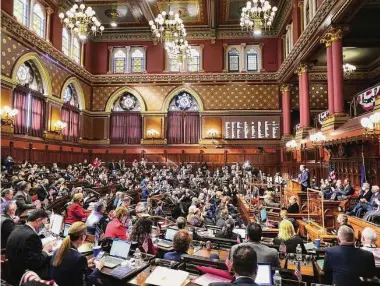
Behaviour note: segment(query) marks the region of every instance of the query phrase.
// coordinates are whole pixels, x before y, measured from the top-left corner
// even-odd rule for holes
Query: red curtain
[[[27,134],[27,123],[28,109],[27,111],[28,105],[28,91],[21,88],[17,88],[14,90],[13,99],[13,108],[17,109],[18,110],[18,114],[17,114],[15,119],[14,130],[16,134]]]
[[[184,119],[184,143],[187,144],[197,144],[199,143],[200,135],[200,117],[198,113],[196,112],[185,112]]]
[[[198,144],[200,136],[200,118],[198,112],[191,112],[176,111],[172,112],[168,112],[168,125],[167,138],[168,144]]]
[[[71,114],[71,130],[70,128],[72,138],[74,142],[78,142],[79,134],[79,113],[75,111],[72,111]]]
[[[32,96],[31,101],[31,120],[30,131],[31,129],[30,135],[38,137],[42,137],[43,131],[43,125],[44,121],[43,118],[44,100],[43,99],[38,97]]]
[[[61,121],[65,123],[66,123],[67,127],[62,130],[62,134],[64,138],[65,141],[67,141],[69,140],[69,136],[70,120],[70,109],[63,107],[61,111]]]
[[[110,139],[111,143],[116,144],[140,144],[142,135],[142,119],[140,113],[135,113],[130,112],[126,113],[115,113],[111,115],[110,134]]]

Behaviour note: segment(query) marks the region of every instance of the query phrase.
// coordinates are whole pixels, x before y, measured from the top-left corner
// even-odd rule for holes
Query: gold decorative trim
[[[79,144],[88,145],[108,145],[110,144],[110,140],[108,139],[93,140],[85,139],[80,138],[79,140]]]
[[[141,108],[141,112],[146,112],[146,104],[143,98],[135,89],[128,87],[122,87],[113,92],[109,98],[106,105],[105,110],[107,112],[111,112],[112,107],[114,103],[123,93],[128,92],[132,94],[136,97],[140,104]]]
[[[198,104],[199,110],[200,112],[204,111],[203,101],[202,100],[198,93],[193,89],[189,87],[185,86],[180,86],[170,91],[170,92],[165,98],[162,107],[162,112],[167,112],[169,107],[169,105],[174,96],[176,96],[179,92],[184,91],[190,93],[196,100]]]
[[[141,145],[167,145],[167,140],[165,139],[160,138],[154,139],[150,139],[150,138],[148,139],[141,139]]]
[[[291,85],[288,85],[286,84],[281,86],[281,91],[282,93],[289,92],[290,92],[291,88]]]
[[[10,89],[14,89],[17,85],[18,84],[17,81],[13,80],[13,79],[3,75],[1,75],[1,85],[3,85],[12,88]]]
[[[48,131],[45,131],[43,134],[43,138],[46,140],[51,141],[49,140],[56,141],[63,141],[63,136],[62,134]]]
[[[63,104],[64,95],[67,87],[71,84],[75,87],[77,95],[78,95],[79,107],[80,110],[84,110],[86,106],[85,103],[85,99],[83,90],[79,80],[75,77],[69,77],[65,82],[61,90],[61,93],[60,98]]]
[[[304,73],[308,72],[309,68],[309,66],[305,63],[301,63],[297,69],[296,72],[299,75],[297,76],[301,76]]]

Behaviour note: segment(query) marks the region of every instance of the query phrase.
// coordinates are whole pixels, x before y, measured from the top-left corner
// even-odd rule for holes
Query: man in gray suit
[[[231,261],[233,254],[236,249],[238,245],[246,244],[253,247],[257,255],[257,262],[260,263],[271,264],[272,267],[280,267],[279,255],[277,250],[269,247],[260,243],[262,235],[262,229],[260,225],[256,223],[249,223],[246,230],[247,237],[247,241],[243,243],[233,246],[229,254],[229,258]]]

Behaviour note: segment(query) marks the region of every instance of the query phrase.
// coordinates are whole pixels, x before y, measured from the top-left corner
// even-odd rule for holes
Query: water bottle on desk
[[[302,249],[299,243],[296,248],[296,260],[298,261],[302,261]]]
[[[278,269],[277,271],[276,269],[274,276],[273,275],[273,280],[274,286],[281,286],[282,284],[282,280],[281,276]]]
[[[140,248],[137,248],[134,254],[135,262],[136,269],[137,268],[142,266],[142,255],[140,250],[138,249]]]

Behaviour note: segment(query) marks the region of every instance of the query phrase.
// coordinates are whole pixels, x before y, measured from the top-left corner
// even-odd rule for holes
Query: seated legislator
[[[22,181],[17,184],[17,186],[18,192],[16,193],[15,198],[17,206],[17,215],[19,216],[25,212],[26,210],[35,209],[37,205],[33,204],[33,203],[31,198],[29,194],[30,188],[31,190],[31,186],[30,182]]]
[[[70,224],[74,223],[75,222],[80,222],[84,220],[85,220],[89,213],[89,211],[83,209],[83,193],[77,193],[73,195],[72,205],[68,207],[67,212],[67,218],[65,219],[65,223]]]
[[[96,203],[94,206],[93,210],[86,220],[86,224],[88,228],[88,232],[93,235],[95,234],[96,228],[98,225],[102,230],[103,228],[103,227],[106,222],[104,217],[103,214],[105,210],[105,208],[103,204],[101,203]]]
[[[185,229],[186,225],[186,218],[180,216],[180,218],[179,216],[176,220],[176,225],[178,229]]]
[[[165,253],[164,258],[164,259],[176,261],[180,261],[182,256],[182,255],[187,254],[191,241],[191,237],[187,230],[179,230],[175,235],[173,241],[173,245],[174,251]]]
[[[155,255],[157,254],[157,249],[153,244],[151,236],[153,223],[152,220],[147,217],[140,217],[133,226],[132,232],[129,240],[133,243],[137,243],[137,247],[143,252],[148,254]]]
[[[236,286],[234,285],[243,286],[259,286],[255,282],[258,267],[257,262],[257,255],[254,249],[249,245],[244,243],[237,246],[234,252],[232,259],[232,265],[235,272],[235,281],[232,283],[218,282],[210,283],[209,286]]]
[[[64,239],[60,248],[55,251],[50,263],[50,274],[52,279],[60,286],[78,286],[93,285],[95,280],[100,276],[100,271],[103,266],[103,262],[92,259],[87,261],[86,257],[79,252],[78,248],[82,245],[86,238],[87,230],[86,224],[82,222],[76,222],[70,226],[68,234]],[[87,268],[95,266],[95,269],[91,271]]]
[[[128,215],[128,212],[126,208],[122,207],[118,207],[114,212],[115,216],[108,224],[106,228],[105,235],[105,237],[110,238],[115,238],[123,240],[127,240],[128,239],[127,234],[127,230],[125,225],[125,221]]]
[[[234,226],[234,220],[230,218],[226,220],[221,230],[216,233],[215,237],[229,239],[238,241],[237,240],[241,241],[242,240],[239,234],[237,234],[233,232]]]
[[[363,245],[362,249],[365,250],[372,252],[374,256],[375,262],[375,266],[380,269],[380,248],[376,246],[377,237],[377,233],[371,228],[370,227],[366,227],[363,231],[361,237],[362,245]]]
[[[368,203],[371,201],[372,193],[370,189],[370,184],[366,183],[363,183],[362,187],[362,191],[360,193],[358,197],[359,201],[352,210],[347,213],[349,215],[351,215],[360,216],[365,208],[366,209]]]
[[[298,203],[297,202],[296,196],[291,196],[289,199],[289,205],[287,209],[287,212],[290,213],[299,213],[300,208],[299,207]]]
[[[324,268],[323,266],[325,284],[332,284],[338,286],[357,286],[361,284],[360,277],[369,278],[373,278],[375,274],[375,262],[373,254],[371,252],[361,249],[355,247],[355,240],[354,231],[350,228],[346,226],[340,226],[338,233],[338,238],[339,246],[335,246],[330,248],[326,248],[325,253]]]
[[[6,247],[6,258],[8,259],[10,267],[10,283],[15,283],[17,284],[24,273],[26,269],[34,271],[43,279],[49,279],[48,268],[50,258],[48,254],[52,249],[52,244],[47,244],[43,247],[42,242],[38,234],[38,233],[48,221],[48,213],[41,209],[39,210],[35,210],[30,213],[27,219],[27,223],[23,226],[16,228],[9,236]]]
[[[246,229],[246,237],[247,241],[243,243],[232,246],[231,250],[229,254],[230,260],[232,259],[234,252],[239,245],[246,244],[254,248],[257,255],[257,262],[266,264],[270,263],[272,267],[280,267],[280,262],[278,252],[276,249],[267,246],[260,243],[262,235],[262,229],[260,225],[256,223],[249,223]]]
[[[13,199],[13,194],[14,194],[12,189],[8,188],[1,191],[1,203],[3,203],[7,201],[9,201]]]
[[[17,204],[13,201],[7,201],[7,202],[1,204],[2,209],[1,218],[1,223],[0,227],[1,233],[1,247],[4,248],[6,247],[7,240],[10,235],[15,228],[16,224],[19,220],[19,218],[15,215],[17,208]]]
[[[276,245],[280,245],[283,243],[286,247],[286,252],[289,253],[296,253],[296,248],[299,243],[300,245],[303,253],[306,254],[306,250],[302,239],[296,235],[294,227],[292,223],[288,220],[282,220],[279,226],[279,232],[278,236],[274,239],[274,244]]]

